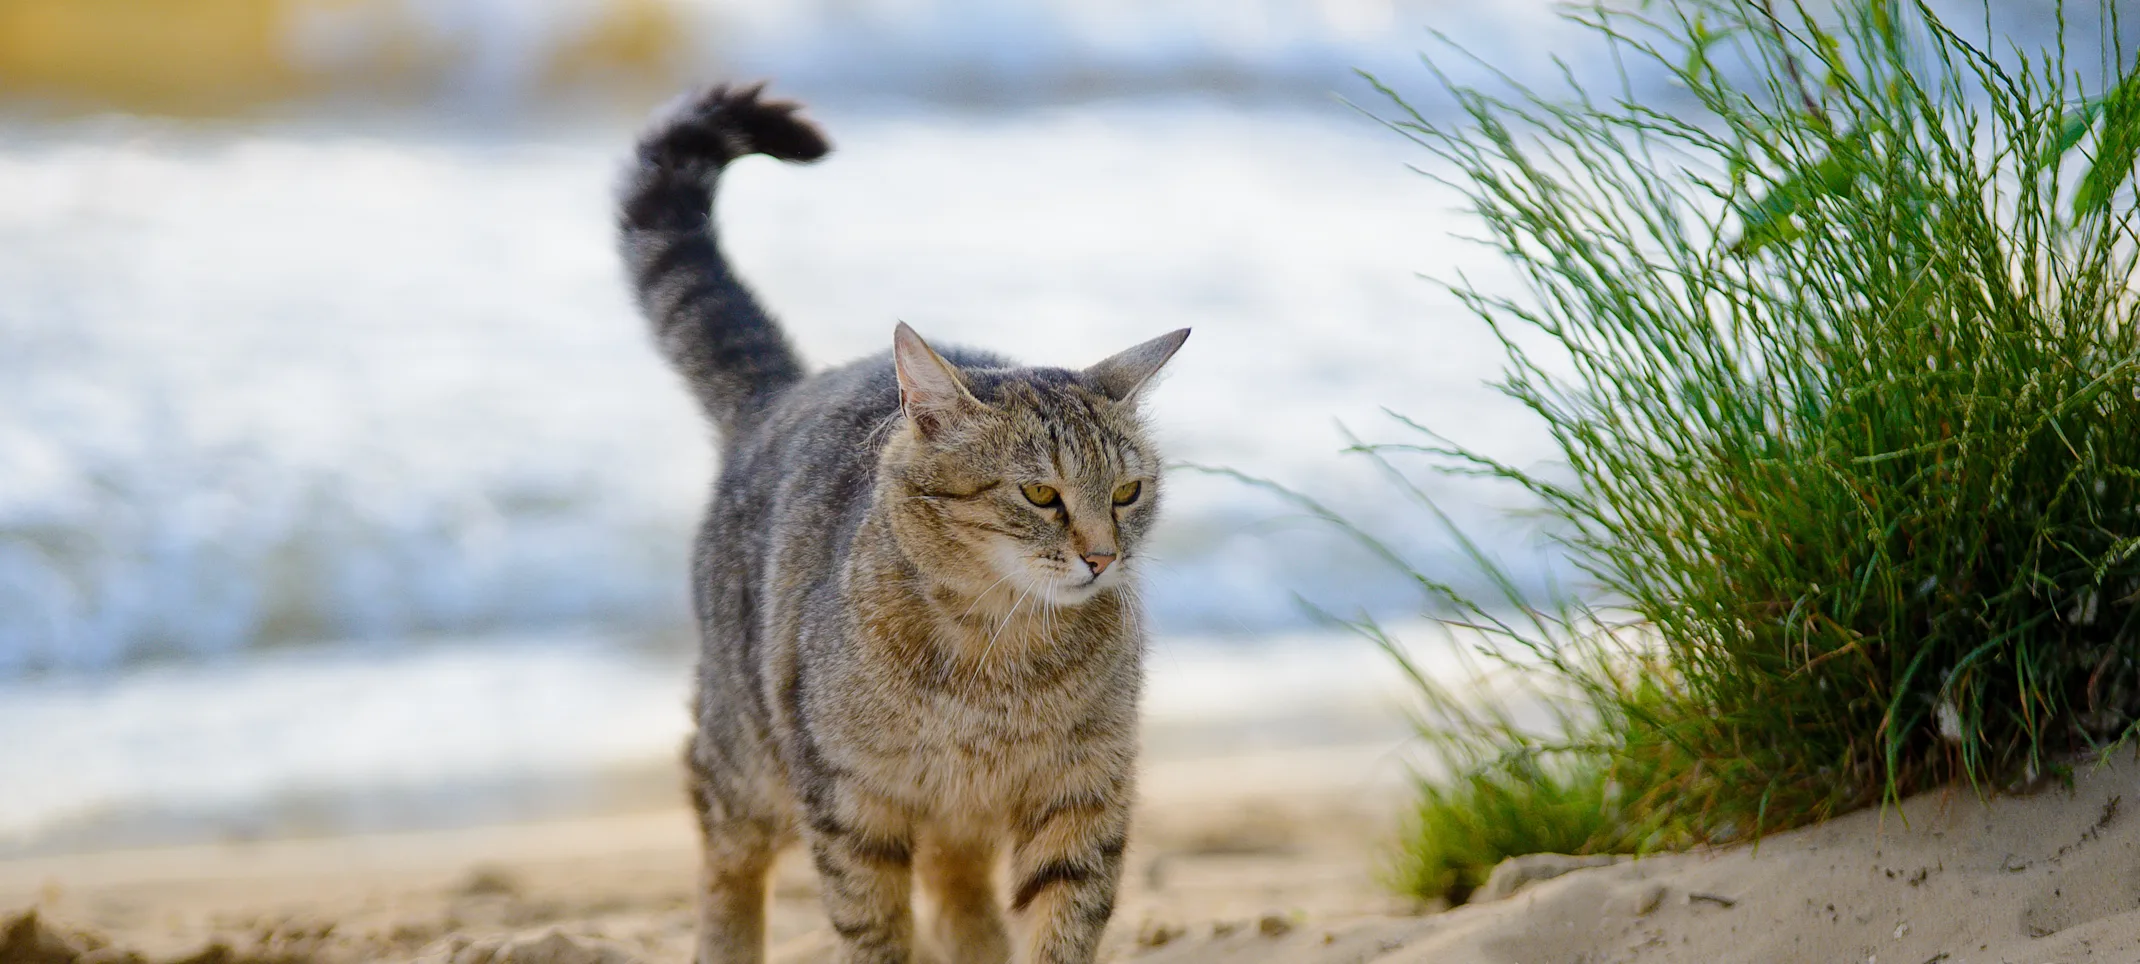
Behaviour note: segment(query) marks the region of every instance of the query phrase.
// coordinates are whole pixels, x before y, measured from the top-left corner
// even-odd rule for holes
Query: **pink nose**
[[[1082,557],[1095,577],[1103,573],[1117,559],[1117,554],[1112,552],[1093,552],[1086,554]]]

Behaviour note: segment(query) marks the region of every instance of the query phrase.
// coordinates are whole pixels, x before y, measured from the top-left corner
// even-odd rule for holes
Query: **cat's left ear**
[[[1101,393],[1119,402],[1130,402],[1148,382],[1178,350],[1190,335],[1190,329],[1184,328],[1145,342],[1108,358],[1084,370],[1083,374]]]

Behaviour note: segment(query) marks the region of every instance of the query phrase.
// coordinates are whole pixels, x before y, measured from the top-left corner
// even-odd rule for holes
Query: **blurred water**
[[[682,626],[684,543],[713,467],[701,428],[650,352],[613,266],[608,189],[633,123],[616,115],[358,111],[321,101],[277,119],[192,124],[107,118],[10,121],[0,142],[0,674],[114,667],[142,657],[228,653],[286,642],[387,640],[575,625],[636,633]],[[1080,364],[1179,324],[1199,329],[1154,408],[1177,458],[1280,477],[1359,515],[1438,572],[1446,541],[1364,467],[1339,465],[1336,422],[1387,435],[1377,407],[1390,406],[1527,462],[1547,452],[1534,430],[1478,387],[1500,358],[1485,332],[1416,272],[1496,280],[1501,266],[1451,234],[1472,231],[1447,194],[1405,168],[1423,154],[1329,96],[1359,90],[1348,65],[1423,80],[1403,62],[1439,27],[1519,77],[1589,69],[1544,0],[1479,7],[1424,0],[1216,0],[1159,4],[1059,0],[702,0],[681,6],[699,72],[779,74],[783,90],[811,96],[842,150],[819,169],[746,164],[723,201],[732,251],[814,360],[833,363],[881,348],[892,320],[1039,363]],[[1243,528],[1278,514],[1276,502],[1236,486],[1183,477],[1152,582],[1162,630],[1252,633],[1300,623],[1294,591],[1337,605],[1399,611],[1411,603],[1404,580],[1302,533]],[[458,53],[441,85],[469,102],[540,94],[547,55],[601,24],[607,1],[414,0],[348,7],[342,19],[300,3],[287,41],[298,58],[356,59],[397,12]],[[1476,488],[1440,488],[1459,518],[1477,524],[1498,507]],[[1522,557],[1534,541],[1519,525],[1486,532],[1495,549]],[[2022,34],[2041,30],[2039,2],[2002,5]],[[1245,97],[1243,90],[1318,92],[1318,99]],[[1084,76],[1139,93],[1098,99]]]
[[[679,0],[656,5],[668,26],[662,68],[698,76],[773,76],[812,95],[854,90],[996,106],[1108,94],[1214,90],[1320,97],[1360,69],[1388,72],[1411,66],[1431,27],[1462,26],[1469,39],[1493,50],[1563,32],[1548,0],[1518,0],[1489,7],[1438,0]],[[308,4],[293,9],[288,42],[302,65],[328,75],[375,58],[407,31],[421,35],[427,46],[454,52],[435,89],[466,103],[512,103],[550,94],[560,61],[635,6],[628,0],[521,2],[508,0],[389,0],[358,6],[363,15]]]
[[[154,840],[254,826],[263,806],[300,806],[325,829],[400,825],[582,803],[593,774],[666,763],[682,727],[687,545],[715,466],[704,427],[647,342],[611,253],[610,184],[635,122],[612,114],[499,110],[541,95],[551,56],[604,5],[443,0],[395,5],[462,50],[436,84],[451,110],[397,111],[310,100],[263,119],[187,123],[111,116],[0,118],[0,784],[0,839],[107,845],[122,824]],[[1534,426],[1478,383],[1500,369],[1490,335],[1420,274],[1506,280],[1447,194],[1413,171],[1421,152],[1330,95],[1363,96],[1355,65],[1418,86],[1411,58],[1435,26],[1531,80],[1551,76],[1565,37],[1543,0],[1466,6],[1435,0],[1212,0],[1168,3],[942,0],[705,1],[687,6],[684,75],[770,75],[810,101],[840,150],[812,169],[749,160],[728,179],[721,213],[731,254],[815,363],[880,351],[902,318],[936,341],[984,346],[1033,363],[1079,365],[1183,324],[1197,330],[1149,404],[1170,456],[1283,480],[1358,519],[1431,573],[1462,581],[1450,541],[1369,466],[1339,457],[1345,427],[1394,438],[1384,405],[1529,465],[1550,452]],[[1154,717],[1226,721],[1225,709],[1352,701],[1380,657],[1323,635],[1268,639],[1308,623],[1301,602],[1405,617],[1417,611],[1413,585],[1274,498],[1231,481],[1177,470],[1146,593],[1161,637]],[[1500,492],[1439,481],[1429,488],[1457,518],[1532,577],[1555,567]],[[312,19],[287,41],[323,69],[364,60],[372,26]]]
[[[258,837],[443,827],[682,804],[677,761],[688,728],[689,655],[683,647],[649,647],[593,634],[550,633],[435,640],[428,646],[391,652],[279,653],[232,666],[164,665],[112,679],[0,683],[0,733],[31,736],[0,741],[0,774],[16,775],[0,802],[0,860],[26,854]],[[1363,642],[1308,634],[1243,643],[1197,638],[1168,639],[1149,659],[1145,748],[1152,759],[1394,738],[1400,733],[1402,679],[1395,665]]]
[[[139,122],[47,128],[0,151],[0,455],[0,673],[105,667],[156,654],[213,654],[280,642],[373,640],[579,625],[610,631],[666,631],[685,625],[684,553],[713,468],[705,430],[654,354],[626,298],[610,249],[608,186],[627,129],[600,126],[473,138],[416,126],[357,133],[259,125],[206,133]],[[1455,227],[1395,137],[1342,110],[1240,109],[1187,101],[980,115],[821,106],[842,153],[807,170],[752,161],[729,180],[722,214],[735,256],[813,359],[832,362],[881,349],[896,318],[942,341],[985,345],[1034,362],[1082,365],[1172,326],[1198,329],[1152,406],[1174,458],[1279,476],[1395,526],[1422,550],[1428,535],[1362,467],[1340,472],[1333,418],[1379,428],[1378,405],[1477,427],[1495,355],[1485,335],[1413,271],[1495,268],[1442,233]],[[1243,487],[1181,472],[1150,595],[1162,630],[1254,632],[1301,622],[1291,592],[1337,590],[1336,604],[1402,601],[1401,580],[1252,527],[1279,511]]]

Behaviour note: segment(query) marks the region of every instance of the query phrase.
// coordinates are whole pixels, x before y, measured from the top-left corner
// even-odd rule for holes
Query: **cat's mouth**
[[[1099,580],[1095,578],[1082,582],[1059,583],[1051,593],[1053,603],[1060,606],[1075,606],[1089,601],[1100,591]]]
[[[1066,565],[1061,557],[1042,556],[1015,561],[1005,558],[1004,564],[1020,574],[1013,582],[1056,606],[1072,606],[1087,603],[1096,596],[1120,583],[1126,572],[1126,561],[1118,559],[1099,573],[1093,573],[1083,564]]]
[[[1073,575],[1054,584],[1054,594],[1059,605],[1086,602],[1116,580],[1105,573],[1095,574],[1086,573]]]

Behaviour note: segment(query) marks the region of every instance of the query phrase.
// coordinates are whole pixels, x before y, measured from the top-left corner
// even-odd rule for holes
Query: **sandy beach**
[[[1745,847],[1611,863],[1532,882],[1508,896],[1438,913],[1390,894],[1376,874],[1405,795],[1400,751],[1385,742],[1159,760],[1149,767],[1128,878],[1103,958],[1152,962],[1733,962],[2140,962],[2140,824],[2133,763],[2083,769],[2074,786],[1982,803],[1966,790],[1929,794],[1883,813],[1865,812]],[[498,964],[680,962],[689,958],[694,838],[682,807],[659,807],[592,818],[408,834],[258,842],[43,857],[0,863],[0,962],[316,962],[409,961]],[[774,961],[829,962],[833,948],[806,862],[789,856],[777,873],[771,914]]]
[[[14,920],[14,930],[0,940],[0,963],[129,960],[92,954],[101,947],[138,953],[149,961],[684,961],[689,959],[696,838],[680,799],[678,805],[583,819],[420,833],[242,843],[43,857],[0,863],[0,915]],[[1111,958],[1159,940],[1202,940],[1217,924],[1252,931],[1266,918],[1288,924],[1404,913],[1409,907],[1376,883],[1374,863],[1402,796],[1402,763],[1390,743],[1382,742],[1159,761],[1148,770],[1123,904],[1110,931]],[[776,872],[770,926],[774,961],[830,961],[831,945],[807,859],[791,851]],[[34,907],[46,950],[34,952],[18,913]],[[536,956],[526,947],[498,958],[495,946],[516,941],[552,948]],[[554,956],[567,943],[579,950]]]

